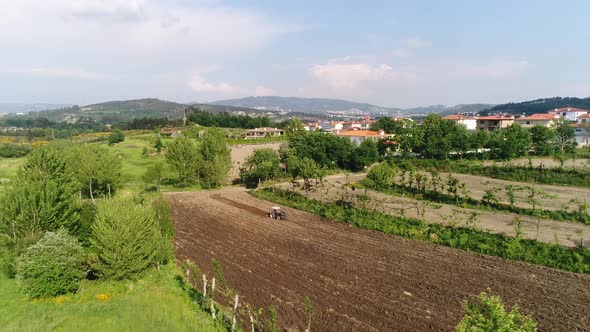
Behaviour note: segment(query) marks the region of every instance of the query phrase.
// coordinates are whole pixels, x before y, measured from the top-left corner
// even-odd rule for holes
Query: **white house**
[[[390,138],[394,135],[385,134],[383,130],[376,131],[364,130],[356,129],[338,133],[335,135],[342,137],[346,137],[350,138],[353,143],[357,145],[361,144],[364,140],[371,139],[375,141],[380,141],[378,140],[386,138]]]
[[[576,122],[578,117],[585,114],[588,114],[590,111],[582,109],[569,107],[563,107],[565,108],[560,108],[553,110],[553,112],[565,118],[569,121]]]
[[[533,114],[529,116],[520,117],[515,119],[515,122],[523,127],[527,128],[531,128],[538,125],[549,127],[557,120],[561,117],[559,114],[553,113],[540,113],[538,114]]]
[[[444,117],[443,118],[443,119],[453,121],[459,124],[463,125],[469,130],[476,130],[477,125],[477,121],[475,117],[467,116],[460,114],[452,114]]]

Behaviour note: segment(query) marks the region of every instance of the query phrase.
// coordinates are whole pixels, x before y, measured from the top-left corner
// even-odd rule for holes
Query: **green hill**
[[[499,113],[499,112],[515,114],[524,114],[528,115],[536,113],[546,113],[550,110],[563,107],[571,107],[585,109],[590,109],[590,98],[562,97],[553,97],[551,98],[545,98],[517,103],[510,103],[498,105],[487,110],[486,113]]]

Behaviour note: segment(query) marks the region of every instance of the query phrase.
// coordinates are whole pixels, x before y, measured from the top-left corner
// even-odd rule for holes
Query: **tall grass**
[[[0,279],[0,330],[5,331],[132,331],[220,331],[221,329],[207,314],[191,303],[174,279],[175,273],[173,266],[166,266],[159,272],[153,271],[136,281],[119,282],[85,281],[77,294],[36,301],[30,301],[17,291],[15,279]]]

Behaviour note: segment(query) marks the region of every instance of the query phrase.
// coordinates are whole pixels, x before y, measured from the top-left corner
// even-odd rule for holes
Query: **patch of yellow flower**
[[[59,295],[61,296],[56,297],[54,301],[57,304],[61,304],[67,302],[71,301],[70,300],[67,296],[63,295]]]
[[[100,301],[108,301],[110,298],[111,297],[107,294],[103,293],[96,295],[96,299]]]

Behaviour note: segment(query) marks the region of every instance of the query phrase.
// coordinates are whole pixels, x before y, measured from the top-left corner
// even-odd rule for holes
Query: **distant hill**
[[[243,98],[217,101],[210,103],[212,105],[226,105],[230,106],[252,108],[256,109],[292,112],[317,113],[348,111],[352,111],[356,110],[360,111],[373,113],[387,111],[396,111],[399,109],[388,108],[365,103],[359,103],[338,99],[316,98],[282,97],[276,96],[261,96],[257,97],[247,97]]]
[[[277,96],[266,96],[264,97],[247,97],[238,99],[224,100],[209,103],[215,105],[226,105],[259,109],[275,110],[280,111],[313,113],[318,114],[332,111],[337,112],[358,110],[359,111],[371,113],[386,113],[392,115],[428,114],[431,113],[446,114],[472,112],[476,113],[495,106],[491,104],[463,104],[450,107],[443,105],[435,105],[405,109],[399,108],[384,107],[366,103],[359,103],[338,99],[316,98],[281,97]]]
[[[510,103],[498,105],[489,109],[484,113],[499,113],[524,114],[528,115],[536,113],[545,113],[550,110],[563,107],[570,107],[586,109],[590,109],[590,98],[562,97],[555,97],[551,98],[544,98],[535,100],[516,103]]]
[[[58,104],[36,103],[29,104],[27,103],[0,103],[0,113],[6,114],[9,113],[25,113],[34,112],[64,108],[73,106],[70,104]]]

